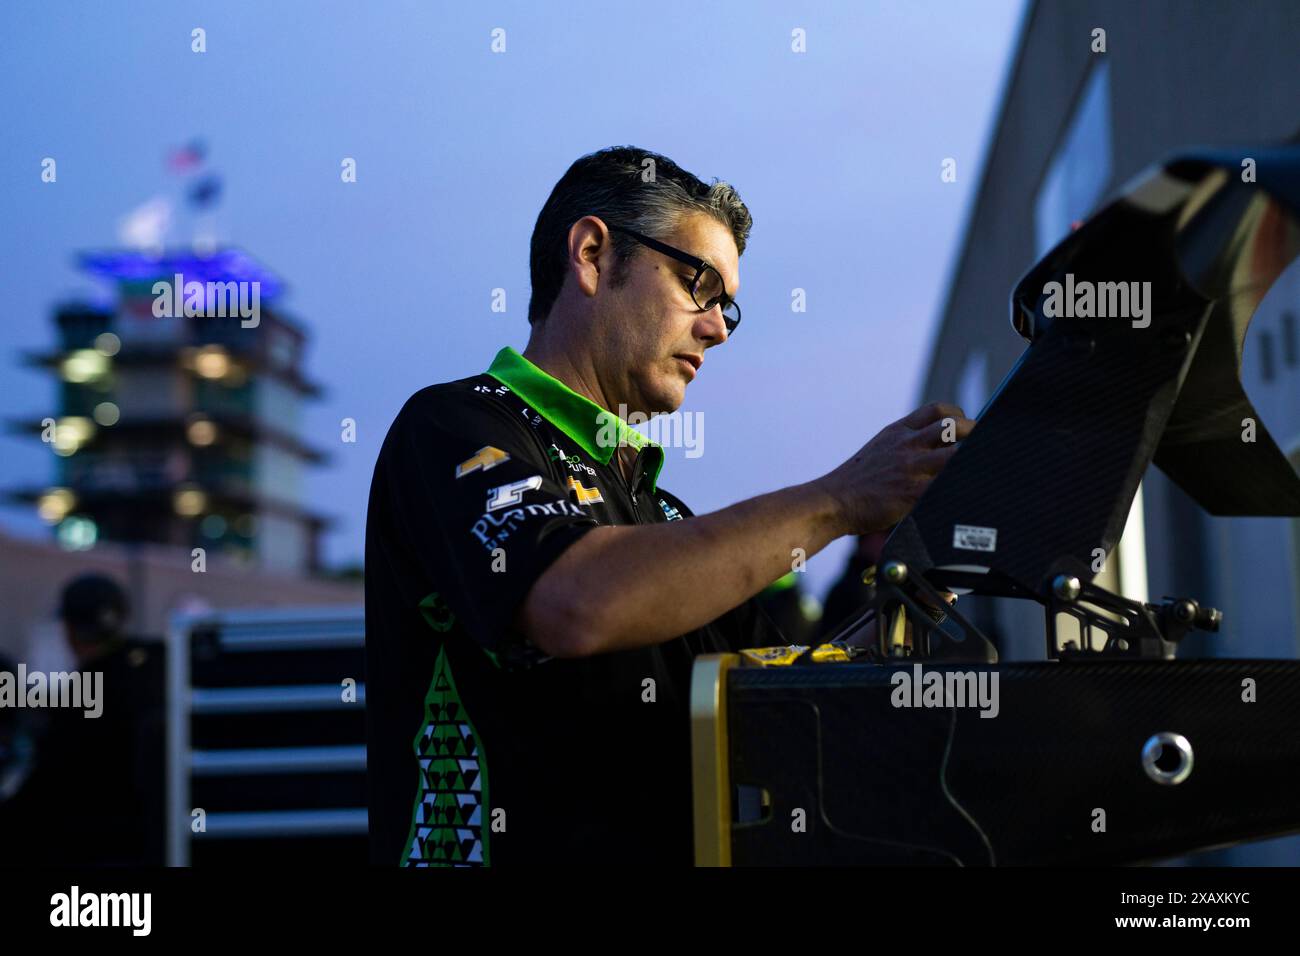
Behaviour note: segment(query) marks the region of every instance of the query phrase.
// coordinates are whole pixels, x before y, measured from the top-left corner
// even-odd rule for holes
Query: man
[[[944,417],[954,418],[959,439],[972,427],[954,406],[927,406],[885,429],[841,467],[823,477],[698,517],[660,484],[663,451],[627,427],[617,412],[650,414],[678,409],[708,350],[726,342],[738,323],[739,260],[752,220],[734,188],[720,181],[708,186],[663,156],[633,148],[611,148],[578,159],[558,182],[538,217],[531,243],[530,341],[523,354],[502,348],[486,373],[417,391],[397,415],[378,458],[369,501],[366,564],[367,721],[372,862],[390,864],[691,863],[692,839],[688,689],[692,660],[698,654],[785,643],[751,598],[790,570],[795,549],[810,557],[838,536],[885,529],[902,517],[956,448],[941,440]]]
[[[162,645],[126,636],[129,606],[124,590],[108,576],[88,572],[70,581],[62,591],[58,612],[66,640],[82,675],[100,674],[98,716],[88,716],[83,708],[54,708],[36,741],[34,771],[10,802],[0,807],[0,832],[10,831],[14,853],[4,862],[53,866],[161,866],[164,862],[164,675]]]

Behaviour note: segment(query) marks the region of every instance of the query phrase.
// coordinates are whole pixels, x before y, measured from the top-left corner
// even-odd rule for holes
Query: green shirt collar
[[[609,464],[617,447],[626,443],[639,451],[648,448],[651,492],[655,491],[664,460],[663,449],[629,426],[618,416],[578,393],[531,362],[511,347],[505,347],[498,352],[487,373],[519,395],[525,402],[563,432],[603,466]]]

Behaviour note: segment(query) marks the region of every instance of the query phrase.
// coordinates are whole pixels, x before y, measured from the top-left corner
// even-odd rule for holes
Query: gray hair
[[[528,317],[530,325],[547,317],[559,295],[567,269],[569,231],[574,222],[588,215],[596,215],[610,225],[618,225],[660,240],[672,234],[687,214],[706,213],[731,230],[739,256],[744,254],[753,219],[734,187],[715,178],[709,185],[662,155],[633,147],[611,147],[586,155],[574,162],[552,190],[536,221],[530,244],[530,270],[532,289]],[[616,262],[612,282],[615,287],[625,280],[631,259],[641,248],[634,238],[618,232],[610,232]]]

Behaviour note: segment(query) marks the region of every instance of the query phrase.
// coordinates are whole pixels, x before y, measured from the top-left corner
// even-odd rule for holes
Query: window
[[[1262,330],[1256,335],[1260,347],[1259,351],[1261,366],[1261,377],[1264,382],[1272,382],[1275,376],[1273,344],[1272,333]]]
[[[1300,658],[1300,518],[1292,518],[1289,522],[1291,529],[1292,559],[1291,572],[1292,622],[1296,640],[1296,655]],[[1300,438],[1294,442],[1288,458],[1293,467],[1300,473]]]
[[[1063,139],[1051,161],[1035,201],[1036,251],[1040,257],[1070,232],[1072,225],[1089,215],[1103,196],[1112,174],[1112,154],[1109,65],[1103,60],[1092,70]]]
[[[967,418],[974,418],[980,413],[987,398],[986,378],[987,374],[987,354],[982,351],[972,351],[967,357],[957,383],[957,401]]]

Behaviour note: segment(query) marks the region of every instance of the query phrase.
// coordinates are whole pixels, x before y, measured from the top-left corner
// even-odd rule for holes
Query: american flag
[[[175,172],[192,172],[201,165],[206,155],[206,145],[200,140],[196,139],[183,146],[170,152],[168,158],[168,167]]]

